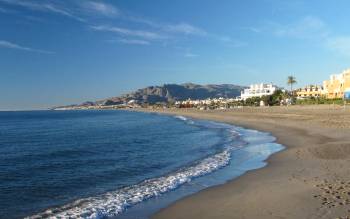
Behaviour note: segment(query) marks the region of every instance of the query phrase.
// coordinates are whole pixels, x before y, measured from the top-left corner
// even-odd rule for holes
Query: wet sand
[[[266,167],[258,170],[251,171],[238,178],[221,185],[207,189],[180,200],[155,214],[153,219],[208,218],[266,219],[277,218],[310,218],[314,219],[323,218],[347,218],[350,214],[350,110],[339,106],[325,105],[323,106],[304,106],[254,108],[202,111],[194,109],[176,109],[146,110],[162,113],[167,113],[234,124],[244,127],[263,131],[270,132],[277,138],[277,142],[284,145],[287,149],[270,157]]]

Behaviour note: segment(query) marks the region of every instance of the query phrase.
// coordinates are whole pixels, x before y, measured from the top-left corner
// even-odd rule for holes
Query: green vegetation
[[[260,102],[263,101],[265,105],[266,106],[288,105],[287,104],[305,105],[326,104],[330,104],[343,105],[345,101],[341,98],[335,99],[327,99],[323,97],[319,97],[319,98],[314,97],[302,99],[297,99],[286,92],[284,92],[281,90],[277,90],[274,94],[269,96],[257,97],[249,98],[243,103],[242,104],[246,106],[260,106]],[[350,104],[350,100],[346,100],[346,104]]]
[[[278,105],[287,104],[288,100],[294,100],[291,98],[287,92],[283,92],[282,90],[277,90],[271,95],[259,97],[254,97],[246,99],[246,100],[244,103],[245,106],[259,106],[261,101],[263,101],[266,106],[273,106]],[[290,101],[292,102],[294,101]]]
[[[244,103],[244,105],[249,106],[259,106],[260,104],[260,102],[262,98],[258,97],[253,97],[246,99]]]
[[[327,99],[322,97],[318,98],[313,97],[309,98],[303,99],[298,99],[296,102],[297,105],[306,105],[323,104],[333,104],[342,105],[344,104],[344,100],[340,98],[336,99]],[[349,102],[348,100],[347,102]]]

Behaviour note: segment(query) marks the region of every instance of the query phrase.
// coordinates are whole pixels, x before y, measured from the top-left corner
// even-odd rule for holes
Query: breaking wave
[[[183,121],[189,124],[194,124],[194,121],[183,116],[174,116],[175,118]]]
[[[118,215],[127,208],[150,198],[158,196],[166,192],[174,189],[188,182],[192,179],[212,172],[229,164],[231,152],[234,148],[230,147],[221,152],[206,158],[197,162],[193,165],[179,170],[168,175],[156,178],[146,180],[138,184],[125,187],[99,196],[81,199],[69,204],[60,207],[48,209],[46,211],[30,217],[28,217],[29,219],[40,218],[86,218],[93,219],[109,217]]]

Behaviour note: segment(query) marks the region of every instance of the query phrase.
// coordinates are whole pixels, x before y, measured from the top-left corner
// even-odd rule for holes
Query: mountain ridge
[[[88,101],[80,104],[74,105],[55,107],[56,108],[76,106],[84,106],[105,105],[103,106],[124,104],[132,101],[138,104],[149,104],[164,103],[168,103],[190,99],[198,99],[217,98],[221,97],[226,98],[233,98],[239,96],[241,91],[247,87],[238,85],[230,84],[211,84],[203,85],[191,83],[186,83],[182,84],[166,84],[158,86],[150,86],[143,88],[137,90],[132,92],[117,96],[95,101]]]

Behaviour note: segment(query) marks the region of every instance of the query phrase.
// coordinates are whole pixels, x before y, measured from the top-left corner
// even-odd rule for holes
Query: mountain
[[[228,98],[233,98],[239,96],[242,89],[246,87],[236,85],[228,84],[224,84],[216,85],[212,84],[208,85],[201,85],[190,83],[186,83],[184,84],[166,84],[162,86],[150,86],[145,88],[139,89],[137,91],[122,95],[117,97],[113,97],[98,101],[94,102],[86,102],[82,104],[73,106],[82,106],[105,105],[116,105],[126,103],[133,101],[139,104],[145,104],[166,103],[190,99],[198,99],[217,98],[221,97]]]

